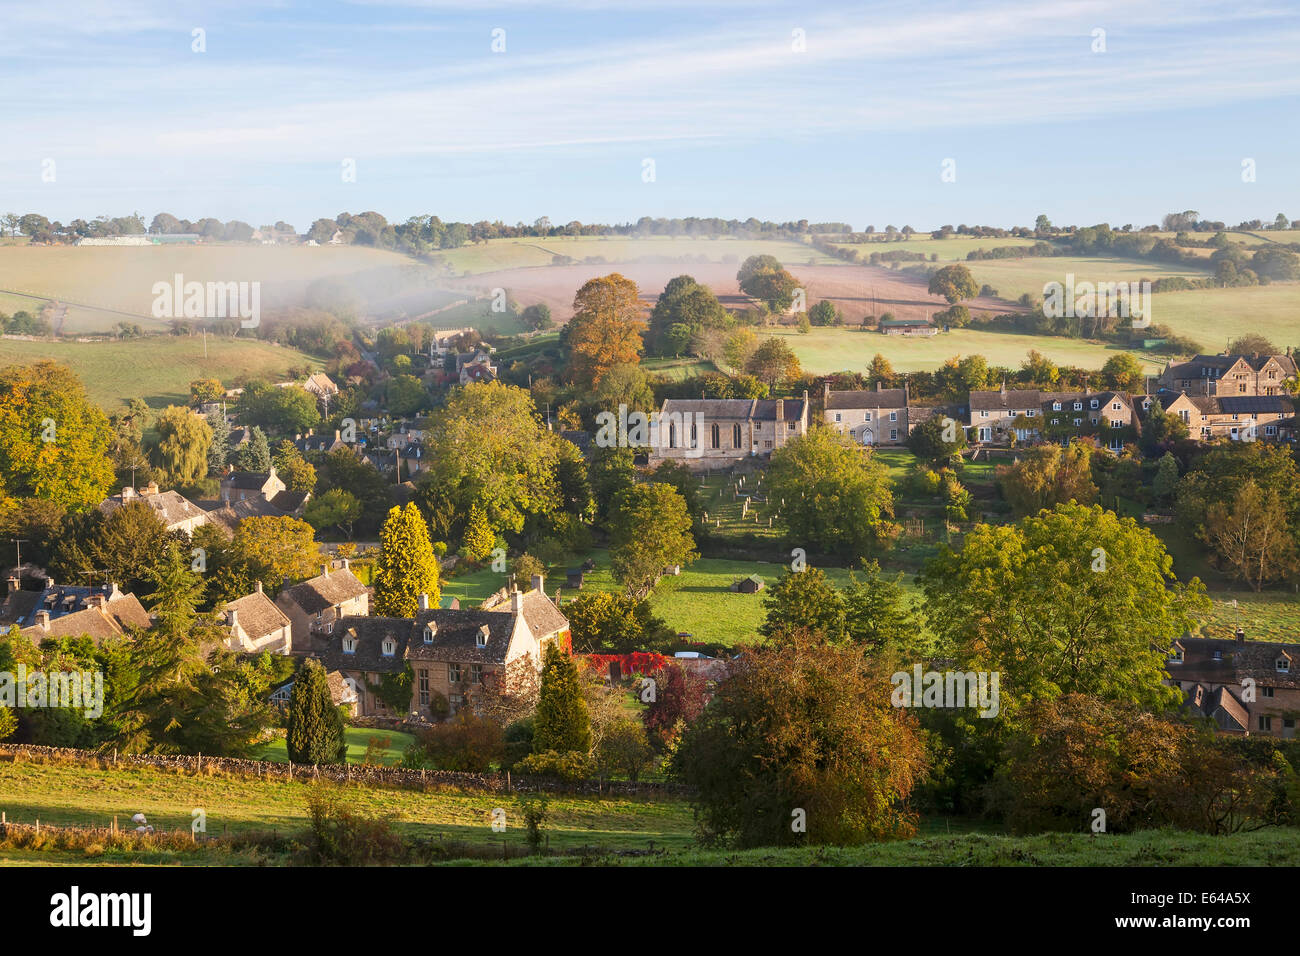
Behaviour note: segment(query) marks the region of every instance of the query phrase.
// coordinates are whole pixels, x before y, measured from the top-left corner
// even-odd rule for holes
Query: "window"
[[[1036,417],[1037,413],[1037,409],[1028,409],[1025,414],[1029,418]]]
[[[889,415],[889,422],[897,422],[897,412],[891,411]]]
[[[1109,423],[1112,429],[1118,429],[1123,427],[1123,423],[1119,420],[1113,420]]]
[[[343,653],[355,653],[356,649],[356,639],[351,637],[345,637],[343,641]]]
[[[1183,663],[1183,652],[1181,648],[1176,647],[1172,648],[1168,656],[1168,662],[1173,663]]]
[[[1060,419],[1058,418],[1053,418],[1051,421],[1052,425],[1059,425]]]
[[[1268,715],[1260,715],[1258,718],[1258,724],[1257,729],[1261,731],[1271,731],[1272,727],[1272,718]]]
[[[890,434],[890,441],[897,441],[898,437],[898,429],[891,429]]]
[[[1289,659],[1284,657],[1277,659],[1275,666],[1278,673],[1289,673]]]
[[[470,666],[470,679],[473,684],[483,685],[483,665],[479,664],[474,664]]]
[[[694,448],[698,447],[697,425],[693,422],[691,425],[690,438],[690,445],[687,447]]]
[[[486,647],[490,631],[487,625],[484,625],[479,628],[475,638],[476,647],[481,648]]]
[[[711,426],[711,447],[715,449],[720,449],[720,426],[716,423]]]
[[[448,663],[448,682],[454,685],[460,683],[462,674],[461,669],[461,665],[457,663]]]
[[[768,440],[764,442],[764,447],[767,449],[772,449],[773,445],[772,441]]]
[[[1274,697],[1274,688],[1270,686],[1260,688],[1263,697],[1270,698]]]
[[[1268,436],[1272,436],[1276,435],[1277,431],[1277,427],[1274,425],[1265,425],[1265,434]]]
[[[451,694],[448,699],[449,703],[449,708],[450,714],[455,715],[464,704],[464,697],[460,694]]]
[[[981,418],[988,418],[989,416],[988,411],[986,410],[981,410],[980,415]]]
[[[1222,650],[1216,650],[1213,652],[1212,659],[1215,661],[1222,661]]]
[[[841,422],[842,418],[840,413],[835,413],[834,420],[834,421],[838,423]]]
[[[675,424],[671,423],[669,425],[669,435],[668,446],[671,448],[676,446],[676,429]]]
[[[1118,402],[1112,402],[1112,409],[1117,411],[1121,410],[1121,404]]]
[[[1058,401],[1054,401],[1052,407],[1053,411],[1058,411],[1062,410],[1062,403]]]
[[[1074,425],[1077,427],[1082,425],[1083,418],[1076,417],[1074,420]]]
[[[740,448],[742,437],[741,426],[738,424],[733,424],[733,448]]]
[[[1247,386],[1243,383],[1238,386],[1238,392],[1244,394],[1247,390]]]
[[[418,680],[419,702],[420,706],[427,706],[430,701],[430,694],[428,670],[423,668],[418,671]]]
[[[431,623],[425,627],[423,633],[423,642],[426,644],[432,644],[437,631],[436,624]]]
[[[864,413],[864,422],[868,422],[868,423],[872,421],[872,413],[868,411]]]
[[[1075,411],[1080,411],[1083,407],[1083,403],[1080,401],[1076,401],[1072,404]]]
[[[1090,409],[1097,409],[1099,406],[1099,400],[1093,398],[1090,402]]]
[[[1294,729],[1295,725],[1295,718],[1283,718],[1283,727],[1286,729]]]

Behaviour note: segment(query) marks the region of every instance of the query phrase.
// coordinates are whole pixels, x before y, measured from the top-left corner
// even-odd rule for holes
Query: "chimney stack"
[[[227,609],[227,613],[228,623],[233,632],[238,625],[237,616],[237,609],[232,607]]]
[[[260,594],[264,593],[263,588],[263,583],[259,579],[256,583],[256,591]]]
[[[344,557],[341,562],[343,570],[349,570],[350,566],[350,559]]]
[[[516,590],[511,593],[511,608],[513,613],[520,614],[523,608],[523,597],[522,593]]]
[[[329,573],[330,567],[328,561],[322,565],[322,576],[327,577]]]
[[[20,578],[16,575],[8,578],[8,590],[10,593],[18,591],[20,589],[21,583]]]
[[[544,593],[544,576],[540,574],[534,574],[531,579],[532,589]]]
[[[428,593],[421,593],[419,596],[419,609],[423,611],[428,611],[430,602]]]
[[[121,495],[124,502],[128,501],[135,497],[136,493],[134,488],[130,486],[123,486]]]
[[[50,627],[50,612],[45,609],[41,609],[36,612],[36,624],[43,630],[48,632]]]
[[[1236,642],[1239,644],[1244,644],[1245,640],[1245,631],[1241,626],[1237,626],[1235,634]]]

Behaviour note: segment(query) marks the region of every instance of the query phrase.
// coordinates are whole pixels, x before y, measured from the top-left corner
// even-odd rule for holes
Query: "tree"
[[[223,398],[226,390],[220,380],[208,378],[195,380],[190,382],[191,405],[197,406],[204,403],[215,402]]]
[[[149,505],[133,499],[113,510],[106,518],[93,511],[82,520],[69,523],[60,539],[52,563],[61,577],[89,581],[105,576],[131,592],[142,588],[167,552],[170,537],[163,522]]]
[[[845,608],[840,594],[828,581],[823,571],[816,568],[809,568],[801,572],[787,571],[767,593],[763,601],[766,617],[758,632],[768,639],[780,639],[803,628],[833,644],[845,638]]]
[[[588,387],[597,385],[605,373],[613,366],[637,362],[642,348],[641,334],[645,326],[640,319],[641,310],[636,283],[617,273],[589,280],[578,290],[573,303],[574,313],[565,330],[570,354],[570,376],[575,384]]]
[[[88,401],[83,385],[71,370],[48,360],[25,366],[11,366],[0,371],[0,484],[10,497],[49,500],[69,510],[84,510],[98,505],[106,496],[116,476],[107,455],[114,433],[101,409]]]
[[[596,592],[582,595],[565,605],[565,613],[569,621],[572,644],[575,650],[582,653],[623,654],[645,651],[665,652],[675,639],[675,635],[662,620],[654,616],[648,603],[608,592]]]
[[[552,642],[545,648],[539,698],[534,722],[533,753],[555,752],[559,754],[576,753],[585,756],[591,750],[592,739],[589,715],[576,663],[564,649]]]
[[[1130,518],[1073,503],[1062,504],[1012,526],[978,525],[966,535],[960,555],[944,545],[918,576],[926,595],[925,614],[946,653],[971,669],[1001,672],[1001,709],[1005,714],[1021,703],[1075,692],[1157,708],[1168,705],[1178,694],[1165,685],[1165,657],[1172,642],[1190,630],[1210,608],[1198,578],[1182,585],[1173,574],[1173,562],[1159,539]]]
[[[287,490],[294,492],[314,492],[317,480],[316,471],[292,442],[285,440],[278,445],[273,461],[279,477],[285,482]]]
[[[844,624],[848,639],[873,651],[891,650],[904,653],[911,657],[921,657],[919,636],[923,629],[901,583],[903,571],[892,578],[884,577],[877,561],[863,562],[864,579],[851,575],[851,585],[842,593]]]
[[[537,331],[544,331],[553,328],[555,324],[549,306],[542,304],[534,304],[526,307],[520,315],[521,321],[530,328]]]
[[[1145,371],[1141,363],[1129,353],[1120,353],[1107,360],[1101,371],[1102,382],[1105,388],[1134,393],[1141,393],[1144,389]]]
[[[458,514],[467,516],[473,503],[482,507],[492,528],[519,533],[528,515],[547,514],[559,508],[559,496],[555,473],[560,439],[543,426],[527,391],[497,382],[469,385],[454,391],[434,415],[425,457],[430,466],[420,485],[420,500],[425,503],[438,496],[453,503]]]
[[[431,606],[436,606],[440,598],[439,567],[428,533],[427,525],[415,504],[411,502],[403,507],[392,509],[380,532],[381,550],[374,569],[374,614],[378,616],[414,617],[419,607],[420,594],[428,594]]]
[[[168,406],[158,417],[156,424],[159,435],[157,450],[157,463],[171,484],[183,487],[191,486],[207,475],[208,453],[212,438],[212,430],[205,419],[193,413],[189,408],[181,406]]]
[[[1261,356],[1282,354],[1283,350],[1266,337],[1255,333],[1246,333],[1232,340],[1227,346],[1226,354],[1233,355],[1257,355]]]
[[[485,512],[477,503],[471,506],[464,533],[462,551],[468,560],[478,562],[486,560],[490,555],[497,542]]]
[[[1210,506],[1207,516],[1208,537],[1218,557],[1238,579],[1244,580],[1258,593],[1267,582],[1283,578],[1300,567],[1296,539],[1289,526],[1287,512],[1277,489],[1263,489],[1251,479],[1238,487],[1230,503],[1216,502]]]
[[[623,774],[629,781],[636,782],[641,773],[650,762],[653,754],[645,730],[640,722],[626,716],[611,722],[596,748],[596,765],[599,772],[606,775]]]
[[[343,721],[339,710],[332,700],[324,667],[316,659],[308,658],[299,670],[290,693],[288,724],[286,735],[288,758],[292,763],[313,765],[345,763],[347,746]]]
[[[230,454],[230,428],[225,416],[219,409],[212,409],[206,416],[206,420],[211,431],[211,439],[208,446],[207,461],[207,474],[221,476],[228,461]]]
[[[241,470],[253,473],[268,473],[271,466],[271,457],[268,439],[260,427],[254,426],[250,432],[248,440],[239,450],[236,456],[238,465]]]
[[[888,547],[899,531],[893,520],[892,486],[887,466],[828,429],[816,429],[773,452],[767,474],[770,499],[781,502],[780,519],[792,540],[806,547],[811,546],[858,558],[877,548]]]
[[[648,596],[668,565],[688,565],[698,557],[692,532],[692,522],[686,503],[676,489],[669,485],[654,482],[634,485],[619,492],[613,499],[609,524],[611,569],[616,580],[624,585],[628,597],[641,602]]]
[[[669,281],[653,309],[647,331],[649,347],[654,354],[679,356],[687,351],[696,337],[707,329],[725,329],[730,323],[730,318],[711,290],[688,275],[681,275]]]
[[[913,717],[889,703],[887,671],[855,645],[829,645],[802,632],[785,641],[747,650],[697,720],[687,728],[673,763],[676,776],[693,789],[699,836],[704,844],[727,841],[739,847],[805,843],[842,845],[909,836],[914,830],[914,817],[904,806],[915,784],[926,776],[928,759]]]
[[[737,273],[737,279],[742,292],[763,302],[774,312],[784,312],[792,305],[794,291],[799,285],[798,280],[785,270],[777,259],[770,255],[755,255],[747,258]]]
[[[275,517],[248,517],[239,522],[229,549],[229,563],[246,571],[253,581],[261,581],[266,589],[276,592],[286,580],[295,581],[312,576],[320,571],[320,553],[312,526],[303,520],[287,516]]]
[[[842,324],[842,317],[839,310],[832,301],[824,299],[814,304],[808,311],[808,317],[812,325],[821,326],[836,326]]]
[[[769,337],[756,347],[744,365],[745,371],[753,375],[772,388],[779,383],[796,379],[802,374],[800,363],[792,349],[781,338]]]
[[[323,531],[327,528],[337,527],[347,538],[351,538],[353,525],[362,514],[362,505],[352,494],[341,489],[331,489],[320,496],[312,499],[306,506],[303,513],[304,519],[318,531]]]
[[[1176,492],[1180,477],[1178,461],[1170,452],[1166,452],[1158,461],[1157,470],[1152,486],[1152,490],[1158,501],[1165,504],[1171,502]]]
[[[907,446],[919,459],[936,464],[949,462],[958,457],[967,445],[966,429],[959,422],[946,416],[935,415],[928,418],[912,429],[907,438]]]
[[[979,293],[980,287],[965,265],[958,263],[939,269],[930,279],[928,288],[929,294],[942,296],[951,305],[976,297]]]
[[[1073,442],[1065,448],[1055,444],[1046,444],[1025,450],[1023,459],[1016,465],[999,467],[998,474],[1003,494],[1017,515],[1032,515],[1045,508],[1071,501],[1089,505],[1097,499],[1098,491],[1092,477],[1090,448],[1082,442]]]

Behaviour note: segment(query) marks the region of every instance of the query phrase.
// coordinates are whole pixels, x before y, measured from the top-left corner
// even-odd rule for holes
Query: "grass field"
[[[1121,348],[1083,340],[1002,333],[965,328],[925,338],[912,338],[844,328],[818,328],[804,333],[786,328],[759,330],[760,337],[776,335],[795,351],[805,372],[820,374],[842,371],[864,371],[876,353],[884,355],[898,371],[932,371],[954,356],[983,355],[991,365],[1019,368],[1031,349],[1036,349],[1058,364],[1098,369]],[[1135,357],[1151,372],[1159,371],[1163,366],[1141,352],[1134,352]]]
[[[153,285],[181,273],[186,281],[260,282],[262,310],[300,304],[311,281],[330,277],[350,287],[367,312],[417,314],[453,301],[455,296],[433,286],[434,270],[398,253],[361,246],[269,246],[233,244],[130,247],[60,246],[17,246],[0,248],[0,293],[25,293],[39,298],[19,300],[10,295],[2,308],[39,310],[44,301],[57,300],[70,304],[61,334],[67,335],[111,329],[118,321],[134,321],[148,328],[164,328],[167,322],[152,317]]]
[[[374,755],[378,764],[388,766],[399,764],[405,750],[415,739],[412,734],[392,730],[357,727],[346,727],[345,732],[347,743],[347,758],[350,763],[363,764],[372,738],[381,744],[387,740],[387,746],[378,747]],[[282,763],[288,761],[287,747],[285,737],[279,737],[262,747],[256,759]]]
[[[1003,299],[1014,301],[1026,292],[1036,299],[1042,299],[1045,283],[1054,282],[1065,283],[1067,274],[1073,274],[1076,282],[1124,282],[1175,276],[1195,278],[1206,276],[1206,271],[1179,264],[1165,264],[1143,260],[1128,260],[1106,257],[1061,256],[972,261],[965,263],[978,283],[992,285]],[[1153,310],[1153,321],[1163,323],[1171,320],[1173,313],[1160,310],[1165,295],[1157,295]]]
[[[801,243],[787,240],[768,240],[688,238],[561,237],[541,239],[499,239],[442,252],[440,256],[454,272],[468,275],[512,269],[551,265],[555,254],[581,260],[591,257],[602,257],[607,263],[627,262],[658,257],[689,258],[699,261],[719,262],[731,256],[738,263],[753,254],[772,254],[788,266],[802,264],[836,264],[838,260]]]
[[[0,761],[0,808],[11,822],[106,826],[116,815],[123,826],[139,811],[159,830],[189,829],[194,807],[205,809],[209,835],[273,830],[282,835],[306,830],[309,782],[198,775],[136,767],[99,768],[75,763],[36,763]],[[429,792],[347,784],[343,799],[355,812],[390,818],[400,832],[473,844],[524,845],[523,827],[512,823],[515,801],[506,795],[445,790]],[[611,848],[644,848],[650,845],[684,847],[692,842],[692,814],[684,801],[554,795],[550,800],[548,828],[552,847],[561,848],[597,844]],[[491,830],[491,812],[499,806],[507,811],[507,831],[502,835]]]
[[[1012,237],[1004,238],[976,238],[964,236],[945,239],[935,239],[927,235],[900,241],[878,241],[866,243],[837,242],[831,239],[831,244],[837,247],[859,250],[864,258],[875,252],[884,253],[894,251],[904,251],[922,254],[929,258],[933,253],[939,262],[964,261],[971,251],[1007,246],[1030,247],[1038,240]]]
[[[1263,334],[1281,349],[1300,345],[1300,282],[1276,282],[1269,285],[1163,293],[1153,296],[1153,321],[1171,326],[1176,332],[1196,340],[1210,353],[1222,351],[1231,339],[1248,332]]]
[[[0,339],[0,367],[49,359],[71,366],[86,386],[91,399],[110,412],[132,397],[141,397],[155,410],[170,404],[188,404],[190,382],[201,377],[214,377],[228,383],[241,375],[281,380],[289,367],[309,365],[318,369],[322,362],[296,350],[249,339],[207,337],[207,357],[201,336],[162,336],[131,340],[86,343]]]

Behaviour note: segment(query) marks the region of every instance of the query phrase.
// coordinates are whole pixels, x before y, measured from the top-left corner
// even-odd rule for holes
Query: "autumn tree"
[[[277,470],[277,474],[285,484],[288,491],[295,492],[314,492],[317,479],[316,470],[303,456],[296,446],[288,440],[284,440],[278,445],[272,462]]]
[[[1239,486],[1230,501],[1211,503],[1207,516],[1207,533],[1216,555],[1237,579],[1244,580],[1258,593],[1266,583],[1284,578],[1300,566],[1296,539],[1289,525],[1288,517],[1279,492],[1275,489],[1265,490],[1251,479]]]
[[[316,575],[320,570],[320,553],[312,526],[303,520],[286,516],[276,517],[247,517],[239,523],[229,549],[231,563],[244,569],[253,581],[261,581],[266,589],[277,592],[285,581],[294,581]]]
[[[589,280],[577,291],[573,305],[574,313],[565,330],[570,356],[570,375],[575,384],[588,387],[597,385],[607,370],[614,366],[638,362],[643,345],[641,335],[646,325],[641,320],[641,308],[636,284],[617,273]]]
[[[913,717],[890,703],[888,670],[857,646],[828,644],[801,631],[782,641],[747,650],[702,713],[685,731],[673,764],[676,777],[693,789],[699,838],[706,844],[725,842],[741,847],[806,843],[844,845],[910,836],[915,830],[915,816],[905,802],[928,768],[928,756]]]
[[[471,506],[463,537],[462,551],[468,560],[478,562],[486,560],[495,546],[496,538],[488,521],[486,512],[476,503]]]
[[[0,485],[12,497],[50,500],[69,510],[84,510],[97,505],[105,498],[115,478],[113,466],[106,455],[114,437],[105,414],[87,399],[84,387],[71,369],[47,360],[27,366],[11,366],[0,371]]]
[[[418,610],[420,594],[428,594],[432,606],[436,606],[440,598],[439,566],[429,538],[427,526],[417,507],[411,502],[401,508],[392,508],[380,532],[381,551],[374,570],[374,600],[373,613],[378,616],[413,617]]]
[[[320,532],[332,527],[338,528],[347,538],[351,538],[354,523],[362,516],[362,505],[352,494],[341,489],[330,489],[323,494],[309,501],[304,510],[303,519]]]
[[[205,419],[193,413],[191,409],[181,406],[169,406],[159,414],[156,424],[159,437],[156,449],[157,463],[171,484],[182,487],[191,486],[206,476],[208,467],[208,452],[212,437],[212,430]]]
[[[689,564],[697,558],[690,514],[682,496],[670,485],[653,482],[631,486],[618,493],[613,499],[609,524],[611,569],[616,580],[625,586],[627,596],[639,602],[648,596],[668,566]]]
[[[569,622],[572,644],[576,652],[582,653],[623,654],[641,651],[665,652],[675,639],[675,634],[664,622],[653,614],[648,603],[608,592],[595,592],[582,595],[566,603],[564,611]]]
[[[1090,448],[1083,442],[1072,442],[1067,448],[1053,443],[1026,449],[1020,462],[1012,466],[999,466],[998,474],[1003,494],[1017,515],[1032,515],[1045,508],[1071,501],[1089,505],[1097,500],[1098,490],[1092,477]]]
[[[745,362],[745,371],[771,387],[799,378],[802,372],[798,358],[790,347],[781,339],[770,336],[756,347]]]

